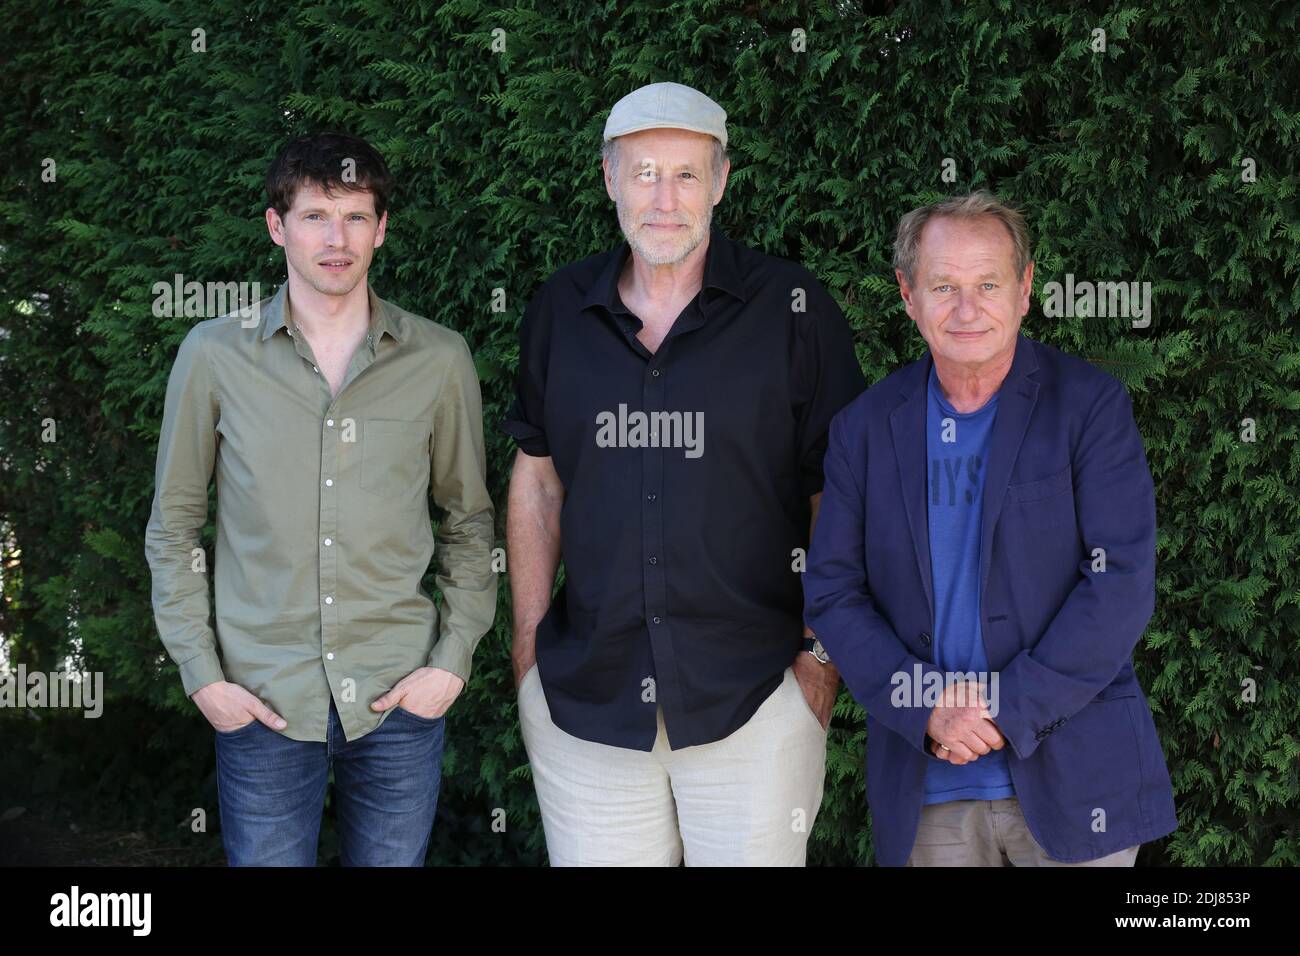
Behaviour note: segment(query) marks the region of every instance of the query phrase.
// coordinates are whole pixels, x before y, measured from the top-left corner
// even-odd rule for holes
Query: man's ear
[[[1022,317],[1029,312],[1029,298],[1032,290],[1034,269],[1035,263],[1031,260],[1027,265],[1022,281],[1021,294],[1021,308],[1020,312]]]
[[[386,228],[388,220],[388,210],[386,210],[380,218],[374,242],[374,248],[379,248],[384,242],[386,235]]]
[[[266,224],[271,238],[278,246],[285,246],[284,226],[283,222],[279,214],[274,207],[267,207],[265,214]]]
[[[731,165],[729,157],[724,159],[724,163],[715,195],[712,204],[716,206],[721,200],[726,187],[727,182]]]
[[[617,197],[611,173],[609,157],[602,158],[602,166],[603,178],[607,194],[612,202],[617,203]]]
[[[913,300],[914,290],[901,270],[895,269],[895,276],[899,286],[900,291],[900,295],[904,303],[908,315],[915,321],[915,317],[913,313]]]

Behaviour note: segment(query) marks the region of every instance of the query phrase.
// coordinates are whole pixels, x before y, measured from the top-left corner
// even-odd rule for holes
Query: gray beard
[[[679,255],[671,259],[658,259],[659,252],[653,253],[641,244],[634,229],[629,228],[631,224],[627,222],[622,205],[616,204],[621,229],[632,250],[650,265],[671,265],[682,261],[699,246],[710,232],[714,207],[711,203],[707,209],[703,224],[698,234],[692,233],[690,240]]]

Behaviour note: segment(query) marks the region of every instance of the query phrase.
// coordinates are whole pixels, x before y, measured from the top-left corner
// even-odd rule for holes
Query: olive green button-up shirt
[[[389,304],[370,291],[370,330],[352,358],[338,395],[333,397],[304,336],[294,330],[285,284],[249,317],[235,315],[199,322],[182,342],[169,379],[158,453],[155,496],[146,536],[156,626],[189,694],[215,681],[231,680],[262,699],[287,721],[286,737],[325,742],[330,698],[334,700],[348,741],[370,732],[386,719],[368,706],[406,675],[427,664],[469,678],[472,653],[494,618],[498,582],[491,568],[493,509],[486,486],[480,389],[470,353],[460,334]],[[215,629],[210,622],[208,575],[199,539],[208,514],[208,487],[216,474]],[[442,593],[442,614],[419,584],[436,549],[428,503],[430,495],[446,513],[438,532],[436,585]]]

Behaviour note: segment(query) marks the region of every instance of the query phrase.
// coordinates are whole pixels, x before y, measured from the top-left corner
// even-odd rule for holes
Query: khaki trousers
[[[554,726],[535,665],[525,676],[518,691],[522,731],[541,811],[551,866],[675,866],[684,861],[689,866],[804,866],[806,846],[823,794],[826,736],[789,667],[781,684],[742,727],[721,741],[670,751],[661,708],[657,708],[658,732],[651,752],[611,746],[575,738]]]
[[[915,844],[906,866],[973,866],[1128,867],[1133,865],[1138,849],[1136,845],[1090,861],[1066,863],[1051,859],[1033,837],[1026,822],[1018,800],[1013,797],[994,800],[957,800],[923,807]]]

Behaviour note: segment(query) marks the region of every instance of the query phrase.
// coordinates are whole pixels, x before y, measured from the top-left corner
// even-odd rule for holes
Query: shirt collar
[[[717,227],[712,227],[706,251],[702,289],[717,289],[729,294],[743,302],[748,300],[748,291],[740,271],[737,244],[726,237]],[[618,279],[631,252],[630,246],[625,239],[620,247],[606,262],[579,304],[580,311],[599,305],[612,313],[619,301],[617,293]]]
[[[405,329],[400,310],[376,295],[372,287],[367,282],[367,289],[370,311],[370,326],[368,334],[377,340],[386,333],[399,343],[403,342]],[[282,283],[274,295],[260,304],[261,312],[260,338],[265,341],[281,328],[288,329],[287,319],[291,319],[291,308],[288,299],[288,281]]]

